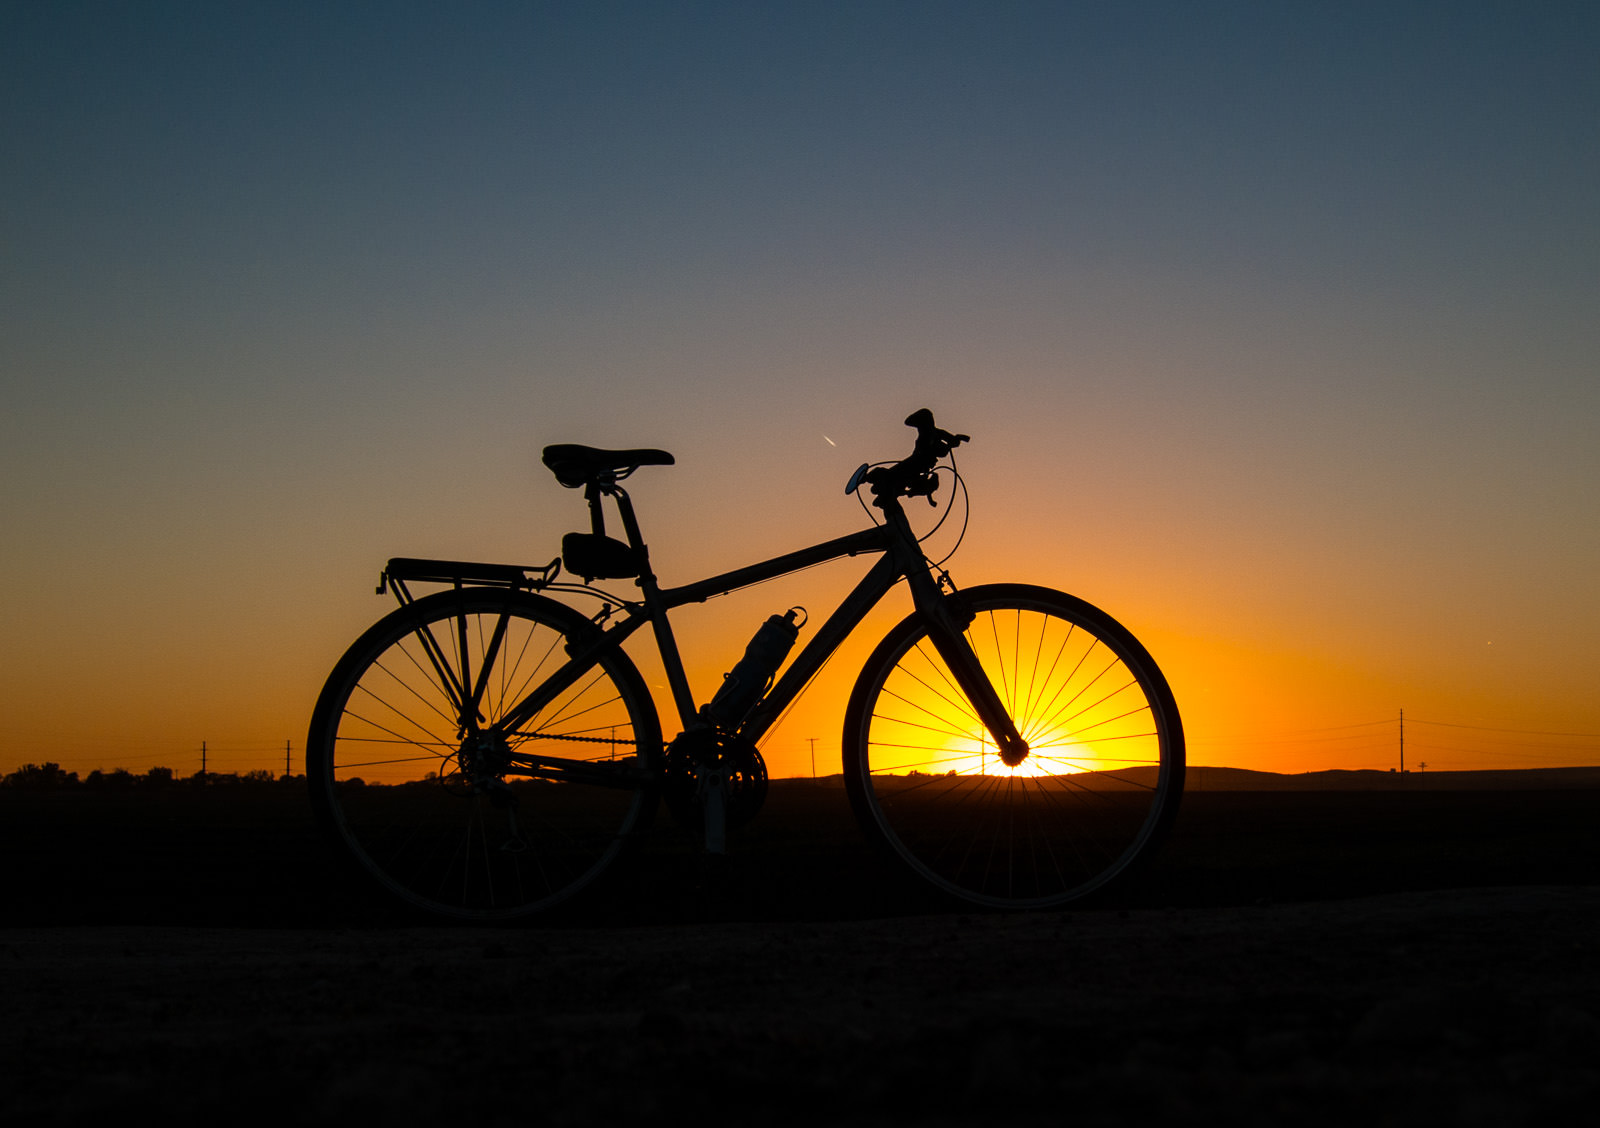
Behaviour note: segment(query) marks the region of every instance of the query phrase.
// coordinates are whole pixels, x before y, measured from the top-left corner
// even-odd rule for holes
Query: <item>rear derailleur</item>
[[[505,833],[498,846],[502,852],[521,853],[529,847],[520,829],[516,811],[521,802],[504,777],[511,755],[508,741],[497,729],[472,731],[465,736],[455,758],[457,771],[441,775],[440,781],[448,791],[461,796],[484,796],[493,809],[504,811],[506,822]]]

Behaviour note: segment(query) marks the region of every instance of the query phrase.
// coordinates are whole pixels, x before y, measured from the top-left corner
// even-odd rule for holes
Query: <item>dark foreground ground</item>
[[[1600,792],[1591,790],[1437,791],[1434,790],[1191,793],[1166,851],[1116,902],[1064,914],[978,916],[935,905],[857,843],[842,792],[808,785],[781,786],[715,882],[670,830],[612,885],[558,921],[508,930],[449,929],[397,919],[349,882],[313,835],[300,792],[274,788],[126,793],[0,791],[0,846],[8,862],[0,943],[0,1111],[4,1123],[123,1122],[150,1108],[168,1122],[565,1124],[714,1118],[765,1123],[1203,1122],[1535,1125],[1590,1115],[1600,1095]]]

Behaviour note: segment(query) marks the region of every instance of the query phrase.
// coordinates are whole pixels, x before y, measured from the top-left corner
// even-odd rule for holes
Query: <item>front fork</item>
[[[967,639],[965,632],[973,617],[954,590],[946,594],[934,578],[926,561],[917,550],[915,560],[907,560],[903,564],[915,605],[927,624],[929,638],[994,741],[1003,763],[1014,768],[1027,758],[1030,749]],[[900,551],[911,552],[916,542],[905,523],[904,515],[896,510],[890,518],[898,517],[904,533]]]

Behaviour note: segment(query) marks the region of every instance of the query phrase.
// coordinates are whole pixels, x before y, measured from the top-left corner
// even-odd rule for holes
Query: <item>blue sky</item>
[[[1600,406],[1600,10],[1589,4],[150,5],[9,5],[0,16],[0,170],[3,585],[10,656],[0,719],[0,764],[121,742],[130,761],[198,744],[298,742],[316,685],[340,648],[381,606],[362,592],[389,554],[544,558],[580,513],[535,461],[547,441],[665,445],[681,462],[637,491],[659,557],[691,576],[849,530],[859,515],[835,496],[854,463],[899,452],[904,414],[924,403],[973,436],[971,579],[1028,578],[1078,591],[1128,620],[1169,665],[1207,763],[1274,733],[1408,712],[1476,725],[1600,732],[1591,672],[1600,659],[1594,426]],[[733,652],[768,609],[760,602],[726,624]],[[70,722],[37,707],[70,686]]]

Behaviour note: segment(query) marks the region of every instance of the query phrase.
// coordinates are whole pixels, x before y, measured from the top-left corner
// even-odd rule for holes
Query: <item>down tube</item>
[[[772,689],[756,706],[739,730],[740,735],[754,743],[759,741],[786,707],[793,700],[850,633],[904,574],[892,553],[886,553],[861,580],[798,655]]]

